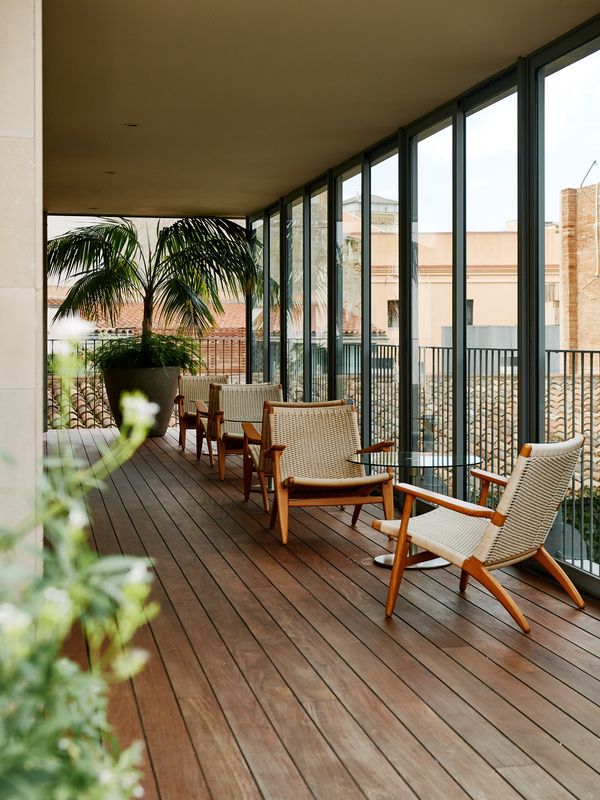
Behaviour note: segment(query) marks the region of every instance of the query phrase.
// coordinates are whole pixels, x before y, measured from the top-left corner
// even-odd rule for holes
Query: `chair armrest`
[[[393,485],[395,490],[411,496],[417,499],[428,501],[432,504],[450,509],[469,516],[488,518],[498,525],[503,524],[505,517],[491,509],[486,507],[437,493],[423,488],[408,484],[401,483]]]
[[[361,448],[356,451],[357,454],[364,453],[375,452],[379,452],[389,450],[394,446],[394,442],[385,440],[364,448]]]
[[[204,416],[208,416],[209,411],[208,408],[204,402],[205,401],[197,400],[195,402],[197,412]]]
[[[175,397],[174,402],[174,403],[179,404],[184,399],[184,395],[180,394],[179,394]]]
[[[262,440],[261,434],[257,431],[254,425],[250,422],[242,422],[242,426],[244,433],[245,438],[252,444],[260,444]]]
[[[505,487],[508,482],[509,478],[481,469],[475,468],[471,470],[471,475],[483,482],[493,483]]]

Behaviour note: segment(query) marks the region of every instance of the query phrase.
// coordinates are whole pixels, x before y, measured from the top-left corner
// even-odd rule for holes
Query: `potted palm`
[[[170,224],[160,219],[153,231],[143,222],[121,218],[101,220],[98,224],[74,230],[51,240],[48,245],[48,275],[71,285],[56,315],[56,319],[78,313],[89,319],[105,318],[113,325],[124,302],[138,301],[143,304],[142,332],[138,337],[107,341],[96,353],[95,360],[103,372],[110,406],[118,426],[122,423],[118,399],[123,391],[140,390],[161,408],[149,435],[163,435],[168,425],[177,391],[177,375],[180,370],[192,371],[198,363],[193,341],[179,336],[161,335],[154,330],[157,318],[163,328],[171,326],[201,334],[214,324],[214,314],[222,311],[221,294],[252,291],[256,280],[255,245],[251,233],[230,220],[214,217],[181,218]]]

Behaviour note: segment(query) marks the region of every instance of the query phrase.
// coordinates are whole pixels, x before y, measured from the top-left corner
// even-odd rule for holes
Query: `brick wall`
[[[600,191],[600,183],[578,189],[566,189],[561,192],[561,250],[560,283],[561,345],[564,349],[600,349],[600,276],[598,260],[599,255],[598,206]]]

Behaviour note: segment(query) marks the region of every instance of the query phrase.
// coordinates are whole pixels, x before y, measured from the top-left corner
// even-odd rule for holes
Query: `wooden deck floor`
[[[147,748],[146,798],[167,800],[287,798],[422,798],[426,800],[461,798],[600,798],[600,603],[590,600],[584,612],[575,610],[552,583],[513,568],[503,570],[500,579],[514,593],[533,628],[526,637],[487,592],[472,584],[462,598],[454,568],[407,572],[394,618],[386,622],[383,609],[389,572],[372,565],[372,556],[384,550],[384,538],[370,528],[369,506],[355,529],[349,527],[350,515],[338,509],[292,509],[289,546],[281,546],[259,504],[258,493],[247,505],[242,501],[239,459],[231,459],[225,483],[204,460],[179,453],[172,432],[164,439],[151,439],[109,483],[106,491],[88,498],[98,551],[148,555],[156,560],[155,594],[162,612],[142,633],[139,644],[152,653],[148,668],[113,697],[112,716],[125,739],[142,738]],[[110,430],[48,433],[49,448],[72,445],[83,458],[95,459],[98,443],[114,435]]]

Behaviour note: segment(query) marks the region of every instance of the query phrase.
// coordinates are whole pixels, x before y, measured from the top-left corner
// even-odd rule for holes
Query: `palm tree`
[[[100,315],[114,323],[123,304],[132,301],[143,301],[142,335],[152,333],[157,311],[164,326],[176,321],[180,327],[195,329],[202,334],[215,323],[213,312],[223,312],[219,294],[253,291],[257,280],[256,247],[252,234],[232,221],[216,217],[181,218],[169,226],[159,219],[153,238],[148,233],[143,243],[141,233],[133,220],[107,218],[95,225],[74,230],[51,240],[48,245],[48,274],[63,281],[74,281],[56,314],[57,319],[78,312],[89,318]]]

